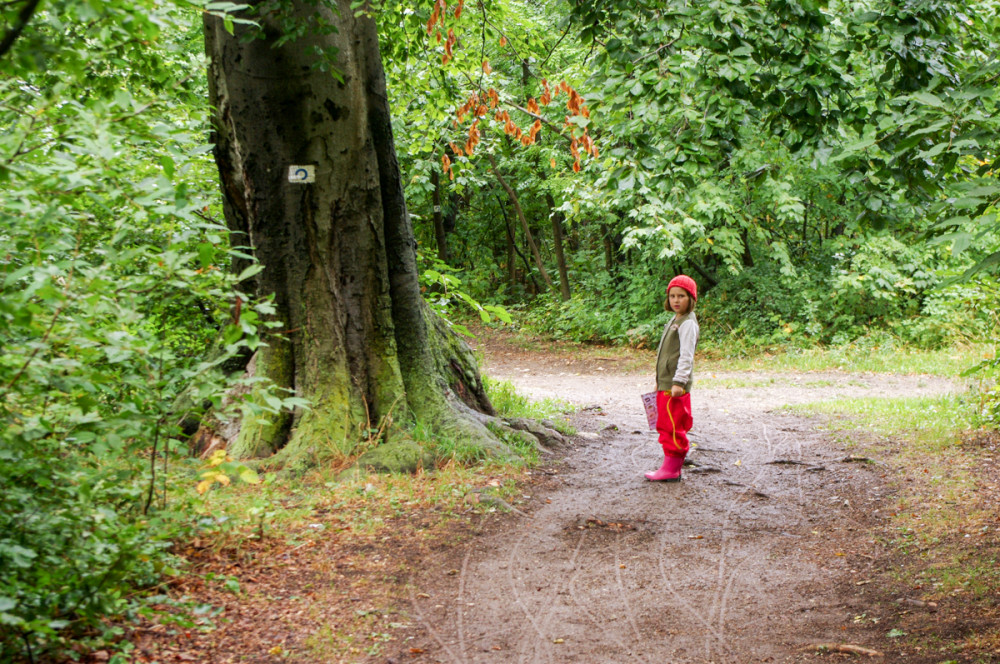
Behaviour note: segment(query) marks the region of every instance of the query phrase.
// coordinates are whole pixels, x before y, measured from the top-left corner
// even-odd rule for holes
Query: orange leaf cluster
[[[431,16],[427,24],[426,31],[429,36],[434,30],[436,25],[440,23],[441,27],[444,28],[444,14],[447,8],[445,0],[437,0],[434,4]],[[440,42],[440,33],[438,33],[439,37]]]
[[[547,80],[542,79],[543,92],[536,101],[534,97],[527,99],[525,111],[537,117],[527,131],[521,129],[512,119],[508,111],[501,109],[499,95],[494,88],[490,88],[486,94],[472,93],[464,104],[456,109],[455,128],[459,127],[469,113],[475,118],[469,130],[467,139],[463,145],[448,143],[452,153],[458,156],[471,156],[481,139],[479,125],[480,119],[487,116],[490,111],[494,111],[493,120],[498,124],[502,124],[506,134],[526,147],[535,143],[544,123],[539,117],[541,106],[548,106],[562,91],[568,95],[567,107],[571,114],[565,117],[571,138],[570,152],[574,158],[573,170],[578,173],[581,168],[581,158],[584,153],[594,158],[598,157],[598,150],[586,127],[580,137],[575,136],[578,126],[570,120],[575,116],[589,117],[589,111],[580,94],[563,80],[553,91]],[[453,178],[450,158],[446,154],[442,158],[445,171]],[[551,168],[556,168],[556,159],[550,159]],[[484,61],[484,71],[489,72],[489,63]]]
[[[470,127],[467,140],[465,146],[465,150],[468,155],[473,154],[475,148],[481,139],[481,135],[479,129],[478,130],[479,119],[477,118]]]
[[[589,135],[588,131],[585,127],[583,136],[579,138],[575,137],[571,140],[570,151],[574,158],[573,168],[574,172],[579,172],[581,168],[581,148],[584,153],[588,154],[593,158],[598,158],[599,154],[598,150],[592,139]]]
[[[565,81],[561,81],[560,88],[566,91],[569,95],[569,99],[567,102],[567,109],[574,115],[581,115],[589,119],[589,109],[583,102],[583,98],[570,86]]]
[[[452,48],[457,42],[457,38],[454,33],[453,29],[449,28],[447,33],[448,37],[444,47],[445,49],[445,53],[442,57],[442,64],[447,64],[453,56]]]
[[[440,28],[444,28],[445,14],[447,10],[447,2],[444,0],[436,0],[433,7],[431,16],[427,24],[426,29],[427,34],[430,35],[434,30],[436,25],[440,24]],[[454,16],[456,19],[460,18],[464,5],[464,0],[459,0],[454,11]]]
[[[546,79],[542,79],[542,83],[544,91],[539,100],[543,106],[547,106],[553,100],[553,96],[548,83]],[[557,87],[556,93],[558,96],[559,91]]]
[[[438,43],[441,43],[443,36],[441,31],[445,28],[445,15],[448,8],[446,0],[435,0],[430,18],[425,29],[428,35],[436,31],[436,38]],[[447,29],[447,39],[445,42],[445,53],[442,57],[442,64],[447,64],[453,57],[453,48],[457,42],[457,38],[454,33],[453,29]],[[457,20],[460,16],[464,6],[464,0],[459,0],[454,12],[454,16]]]
[[[531,128],[527,136],[522,136],[521,141],[523,145],[528,146],[535,142],[536,137],[542,127],[541,119],[536,119]]]
[[[464,116],[474,110],[474,117],[482,117],[486,116],[490,108],[495,108],[499,101],[499,97],[495,90],[491,88],[487,94],[485,99],[480,97],[479,93],[473,93],[469,97],[464,105],[456,109],[456,117],[455,126],[457,126],[464,121]],[[487,100],[489,103],[489,109],[486,104]]]
[[[488,60],[484,60],[483,63],[482,68],[484,73],[486,74],[490,74],[492,70]]]

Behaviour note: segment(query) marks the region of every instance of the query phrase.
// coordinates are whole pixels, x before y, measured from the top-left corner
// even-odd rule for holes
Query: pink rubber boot
[[[654,472],[644,474],[647,479],[651,481],[676,482],[681,480],[681,471],[684,459],[683,457],[665,456],[664,462],[660,469]]]

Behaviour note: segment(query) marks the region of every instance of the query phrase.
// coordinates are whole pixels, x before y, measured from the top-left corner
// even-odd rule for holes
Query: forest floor
[[[865,434],[837,435],[821,419],[795,415],[782,407],[853,396],[874,399],[939,394],[947,382],[934,377],[839,373],[696,372],[693,443],[682,483],[648,483],[641,473],[658,468],[662,458],[654,433],[648,430],[638,395],[650,390],[651,352],[585,351],[569,345],[521,343],[511,336],[489,334],[478,341],[488,375],[511,381],[523,394],[572,402],[577,433],[566,446],[545,455],[510,499],[514,511],[476,510],[439,528],[432,512],[406,511],[375,535],[337,530],[298,548],[263,543],[234,559],[214,550],[201,567],[240,580],[240,596],[227,595],[215,584],[193,581],[181,590],[223,609],[214,632],[146,625],[132,633],[134,661],[449,663],[729,663],[865,660],[884,662],[1000,662],[1000,597],[968,599],[958,592],[942,596],[915,568],[930,563],[926,547],[900,548],[893,523],[903,474],[889,452],[901,443]],[[971,540],[957,535],[958,547],[996,564],[998,521]],[[980,478],[995,504],[1000,464],[992,463]],[[987,462],[1000,461],[995,438],[980,443]]]

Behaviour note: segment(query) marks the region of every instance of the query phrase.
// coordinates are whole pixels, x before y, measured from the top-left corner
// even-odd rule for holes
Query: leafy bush
[[[235,279],[222,271],[202,269],[205,243],[223,259],[226,250],[201,241],[198,231],[165,248],[107,243],[103,251],[85,255],[76,248],[75,238],[54,224],[22,222],[3,237],[5,247],[32,247],[9,253],[0,269],[0,382],[5,389],[0,405],[0,622],[5,626],[2,653],[51,643],[62,628],[94,626],[101,615],[121,610],[129,588],[148,584],[172,564],[165,548],[191,518],[183,510],[165,506],[165,483],[170,457],[185,453],[174,405],[181,388],[217,406],[228,382],[218,366],[245,345],[257,344],[257,318],[270,310],[265,304],[247,307],[239,323],[222,331],[229,344],[211,360],[202,359],[210,347],[203,346],[198,354],[174,351],[188,346],[183,340],[214,335],[218,346],[221,331],[203,329],[204,319],[189,316],[187,328],[166,328],[155,321],[166,305],[196,311],[199,304],[219,316],[220,309],[236,299]],[[219,229],[209,229],[221,239],[225,234]]]
[[[839,346],[882,330],[906,343],[929,348],[950,342],[981,338],[989,334],[992,307],[980,284],[942,288],[945,277],[937,275],[931,266],[937,259],[931,249],[913,249],[891,236],[881,234],[856,243],[843,239],[827,245],[827,252],[808,266],[799,267],[794,276],[784,275],[775,263],[761,263],[726,279],[710,291],[699,305],[705,333],[712,339],[739,338],[757,345],[830,343]]]
[[[603,270],[594,271],[582,278],[570,301],[545,300],[528,309],[518,321],[529,330],[558,338],[581,342],[615,342],[638,346],[648,346],[657,342],[663,326],[671,315],[663,309],[666,285],[672,276],[666,264],[636,260],[633,265],[612,275]]]
[[[189,403],[218,405],[230,381],[219,367],[228,357],[261,344],[261,320],[273,313],[266,302],[247,302],[229,268],[234,258],[226,228],[213,221],[211,201],[217,197],[215,167],[202,140],[206,117],[202,78],[189,74],[202,68],[198,9],[144,0],[136,3],[56,4],[35,16],[6,60],[5,83],[0,89],[0,176],[5,194],[0,199],[0,660],[49,656],[66,639],[96,629],[105,615],[122,611],[137,589],[150,583],[174,564],[167,550],[171,539],[185,532],[192,520],[184,505],[165,502],[172,463],[186,453],[174,408],[180,390],[187,390]],[[79,37],[84,23],[91,38]]]

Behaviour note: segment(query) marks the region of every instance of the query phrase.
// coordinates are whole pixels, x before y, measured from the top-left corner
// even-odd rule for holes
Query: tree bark
[[[568,278],[568,272],[565,258],[562,225],[564,217],[562,213],[556,211],[555,201],[550,191],[545,191],[545,197],[549,211],[553,232],[553,241],[560,281],[560,293],[563,301],[568,301],[571,297],[571,291]],[[538,174],[543,181],[547,179],[543,170],[539,165]]]
[[[547,193],[546,198],[549,207],[553,233],[554,248],[555,252],[560,280],[560,290],[562,301],[568,301],[571,297],[571,291],[568,276],[568,272],[565,258],[563,236],[562,229],[563,217],[562,213],[555,210],[555,205],[554,200],[551,194]]]
[[[521,207],[516,193],[499,172],[495,159],[491,154],[487,154],[493,173],[502,187],[508,195],[517,217],[520,221],[525,234],[525,238],[534,259],[536,266],[547,286],[552,290],[556,290],[554,285],[545,268],[537,245],[534,240],[529,225]]]
[[[498,200],[504,218],[506,254],[507,260],[507,280],[512,293],[517,284],[516,251],[516,240],[513,226],[503,208],[502,202]]]
[[[697,262],[689,258],[686,260],[701,276],[705,281],[709,288],[716,286],[718,282],[710,273]]]
[[[433,188],[432,194],[433,214],[433,219],[436,241],[438,252],[438,257],[442,262],[449,263],[449,252],[447,242],[447,237],[441,200],[441,191],[440,176],[436,167],[431,170],[431,177]]]
[[[741,235],[743,244],[742,263],[744,268],[754,268],[754,263],[750,246],[749,229],[744,228]]]
[[[293,332],[257,352],[256,372],[310,400],[312,407],[285,418],[245,418],[229,449],[238,457],[261,456],[281,450],[282,460],[309,463],[325,450],[349,452],[366,428],[388,417],[397,421],[413,416],[432,426],[500,450],[502,446],[469,411],[493,412],[470,351],[433,318],[420,295],[413,235],[396,158],[375,24],[367,15],[356,15],[349,0],[340,0],[337,13],[303,0],[294,2],[281,20],[311,21],[319,17],[335,28],[276,45],[282,34],[274,15],[259,15],[260,32],[252,38],[255,27],[238,25],[230,36],[220,19],[208,16],[205,21],[216,162],[219,166],[227,222],[234,231],[245,233],[254,254],[264,268],[256,282],[257,295],[273,297],[278,319]],[[317,66],[316,53],[336,50],[341,82]],[[314,166],[315,183],[290,182],[289,173],[292,166]]]
[[[602,242],[604,251],[605,270],[610,275],[614,275],[616,262],[615,259],[615,248],[613,244],[610,226],[602,223],[600,226]]]
[[[513,289],[518,283],[517,276],[516,257],[520,257],[524,265],[526,278],[530,278],[534,294],[541,291],[531,269],[531,264],[517,245],[515,234],[516,229],[515,225],[511,222],[503,206],[502,199],[497,195],[498,204],[504,219],[506,234],[509,265],[508,273],[509,283]]]

